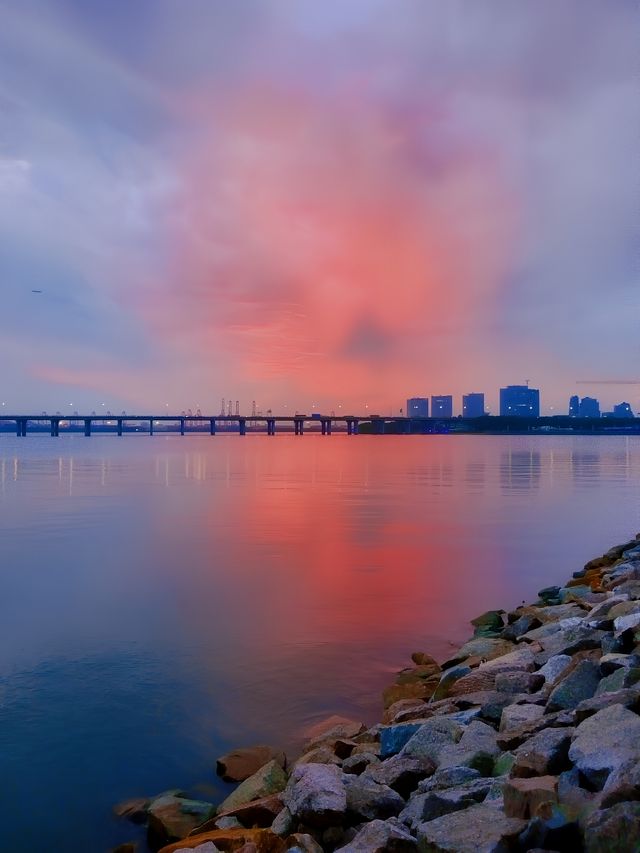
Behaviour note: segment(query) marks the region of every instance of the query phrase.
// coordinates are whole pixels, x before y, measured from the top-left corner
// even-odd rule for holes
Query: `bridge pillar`
[[[359,432],[359,421],[356,419],[354,419],[352,425],[352,434],[357,435]]]
[[[180,422],[180,434],[184,436],[185,434],[185,419],[181,417]]]
[[[23,436],[22,425],[22,419],[16,419],[16,433],[17,437],[21,437]]]
[[[325,435],[327,431],[327,424],[325,419],[321,419],[321,435]]]
[[[216,421],[213,417],[211,420],[210,418],[210,435],[213,435],[212,436],[216,434]]]
[[[149,423],[149,434],[151,437],[154,433],[154,425],[153,418],[150,418]]]
[[[51,430],[50,433],[52,437],[60,436],[59,435],[59,420],[54,419],[52,418],[50,422],[51,426]]]
[[[239,434],[243,436],[246,435],[246,419],[244,418],[239,418]]]
[[[117,422],[117,435],[122,437],[123,433],[123,419],[118,417]]]
[[[299,435],[303,435],[304,427],[304,422],[301,418],[296,421],[297,430],[297,434]]]
[[[332,432],[332,420],[328,418],[326,425],[326,434],[331,436]]]
[[[84,422],[84,433],[85,437],[90,437],[91,435],[91,419],[85,417]]]
[[[270,435],[275,435],[275,419],[268,419],[267,422],[267,434]]]

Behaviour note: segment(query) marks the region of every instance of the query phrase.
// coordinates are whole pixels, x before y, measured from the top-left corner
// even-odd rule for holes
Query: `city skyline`
[[[544,411],[563,409],[576,380],[584,377],[633,376],[638,362],[635,167],[637,125],[635,3],[620,0],[615,12],[595,0],[505,6],[493,1],[468,7],[425,0],[346,0],[335,4],[259,2],[229,4],[152,2],[37,0],[23,5],[0,0],[0,111],[7,131],[0,141],[0,245],[3,309],[0,319],[0,357],[6,366],[0,397],[16,410],[108,407],[182,410],[225,395],[275,408],[384,409],[420,386],[455,395],[530,379],[544,390]],[[585,389],[608,409],[621,398],[616,388]],[[486,407],[498,410],[491,393]]]

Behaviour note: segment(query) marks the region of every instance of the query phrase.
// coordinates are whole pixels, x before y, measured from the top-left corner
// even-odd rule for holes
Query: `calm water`
[[[292,747],[306,725],[334,711],[357,715],[373,723],[379,716],[379,691],[418,648],[442,657],[469,634],[468,620],[488,607],[516,605],[544,586],[567,578],[582,562],[640,528],[640,439],[623,437],[388,436],[166,437],[15,437],[0,435],[0,554],[2,626],[0,649],[0,756],[2,849],[16,853],[46,849],[91,853],[140,836],[137,827],[111,819],[110,808],[117,800],[180,786],[199,796],[221,797],[228,788],[214,778],[214,758],[230,747],[258,741]]]

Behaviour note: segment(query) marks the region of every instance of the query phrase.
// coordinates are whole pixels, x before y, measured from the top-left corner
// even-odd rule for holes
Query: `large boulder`
[[[459,741],[442,753],[439,762],[440,767],[466,766],[476,769],[485,776],[491,775],[494,761],[500,751],[497,745],[497,735],[495,730],[487,724],[474,719],[465,729]]]
[[[287,776],[277,760],[271,760],[250,777],[241,783],[218,807],[218,814],[228,813],[235,809],[239,806],[283,791],[287,783]]]
[[[401,751],[400,755],[424,760],[429,759],[438,764],[443,753],[462,738],[464,728],[460,724],[445,717],[435,717],[424,723],[407,742]]]
[[[533,704],[515,704],[508,705],[503,709],[500,721],[499,730],[502,733],[507,733],[525,726],[540,720],[544,714],[545,709],[541,706]]]
[[[414,853],[417,849],[416,840],[397,819],[392,818],[387,821],[375,820],[365,824],[348,844],[339,848],[340,853]]]
[[[274,760],[284,769],[286,760],[284,752],[265,745],[259,745],[251,747],[236,749],[218,758],[216,762],[216,772],[224,781],[233,782],[241,782],[250,777],[270,761]]]
[[[467,808],[485,800],[494,783],[494,779],[478,778],[455,787],[416,794],[410,800],[398,817],[401,821],[414,829],[425,821],[430,821],[447,814]]]
[[[513,776],[518,777],[555,775],[567,769],[568,757],[568,751],[574,731],[571,727],[546,728],[531,737],[515,750],[515,760],[511,771]]]
[[[463,810],[451,813],[422,824],[418,827],[418,838],[419,848],[422,853],[499,853],[513,848],[519,835],[526,825],[525,821],[519,819],[506,817],[496,806],[482,803]]]
[[[551,811],[549,807],[557,803],[557,795],[558,779],[553,776],[540,776],[528,778],[509,778],[503,787],[504,807],[505,816],[526,819],[532,818]]]
[[[459,662],[471,657],[476,657],[487,660],[491,660],[506,654],[514,650],[514,644],[506,640],[494,638],[480,637],[476,637],[465,644],[461,647],[455,657],[450,660],[453,662]]]
[[[574,669],[557,683],[550,695],[547,704],[547,708],[549,712],[565,709],[575,708],[580,702],[593,696],[596,692],[601,677],[598,665],[590,660],[581,660]]]
[[[365,774],[379,784],[387,785],[403,797],[408,797],[411,792],[415,790],[419,783],[433,773],[436,767],[435,762],[430,758],[423,759],[399,756],[393,756],[385,761],[368,767]]]
[[[283,796],[284,802],[294,818],[310,826],[323,827],[341,823],[347,810],[347,795],[341,771],[333,765],[309,764],[295,767]]]
[[[398,815],[405,806],[405,801],[398,793],[388,786],[377,782],[366,775],[360,776],[347,776],[343,777],[346,790],[347,810],[351,817],[355,817],[357,821],[363,820],[384,819]]]
[[[587,822],[585,828],[585,853],[636,853],[640,848],[640,802],[622,802],[607,809],[600,810],[593,813]]]
[[[604,809],[626,800],[640,800],[640,762],[634,758],[632,758],[624,762],[611,772],[603,788],[601,804]]]
[[[211,803],[193,800],[168,794],[157,798],[150,803],[147,812],[148,821],[147,828],[147,835],[149,846],[155,850],[168,843],[188,836],[190,832],[215,814],[215,808]]]
[[[594,788],[600,789],[604,786],[610,773],[629,761],[640,761],[640,716],[619,705],[615,704],[603,709],[580,723],[575,732],[574,739],[569,750],[569,757]]]

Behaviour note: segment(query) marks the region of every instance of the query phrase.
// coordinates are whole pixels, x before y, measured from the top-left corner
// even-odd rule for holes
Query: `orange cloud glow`
[[[225,98],[216,95],[214,112],[205,102],[196,106],[197,121],[207,129],[185,154],[182,191],[175,217],[169,271],[163,297],[144,308],[155,330],[200,354],[225,352],[246,384],[271,384],[301,396],[309,388],[317,398],[353,397],[355,389],[375,402],[397,392],[399,377],[422,388],[430,360],[447,356],[448,367],[437,366],[441,381],[460,372],[460,336],[491,308],[509,266],[517,209],[494,150],[462,140],[442,105],[428,105],[400,115],[363,90],[337,100],[276,87],[254,86]]]

